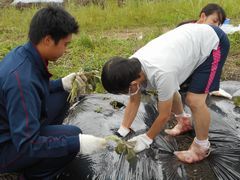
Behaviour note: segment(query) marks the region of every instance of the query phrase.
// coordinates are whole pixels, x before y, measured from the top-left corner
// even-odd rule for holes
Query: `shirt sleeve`
[[[49,84],[49,88],[50,92],[64,91],[62,90],[64,90],[63,87],[61,78],[56,80],[51,80]]]
[[[217,50],[219,44],[219,40],[220,41],[218,36],[214,30],[213,28],[208,25],[201,27],[206,29],[204,30],[206,31],[200,31],[199,34],[201,34],[200,42],[201,44],[200,48],[201,52],[201,55],[204,56],[209,56],[212,51],[213,50]]]
[[[159,101],[164,101],[168,100],[172,97],[174,93],[180,89],[179,86],[179,84],[175,75],[175,73],[167,72],[168,73],[164,72],[166,73],[156,73],[155,77],[155,81],[158,93],[158,97]]]
[[[40,133],[41,124],[40,126],[41,110],[42,105],[41,96],[39,93],[39,89],[37,88],[35,83],[33,83],[31,78],[21,76],[16,70],[9,76],[4,84],[6,108],[9,124],[12,141],[16,148],[18,152],[26,154],[30,157],[41,157],[45,158],[50,157],[58,157],[70,154],[74,152],[78,152],[80,148],[79,136],[61,136],[57,137],[47,136],[41,136]]]

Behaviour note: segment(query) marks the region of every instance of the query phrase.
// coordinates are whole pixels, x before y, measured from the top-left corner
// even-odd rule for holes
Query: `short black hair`
[[[33,17],[31,21],[28,35],[29,39],[33,44],[37,45],[42,39],[48,35],[50,35],[56,44],[58,43],[60,39],[64,38],[73,33],[77,33],[79,28],[78,24],[74,18],[73,16],[72,16],[66,11],[62,8],[58,6],[48,6],[48,7],[40,9]]]
[[[210,3],[208,4],[204,7],[202,9],[199,15],[200,17],[202,13],[205,13],[206,16],[208,16],[214,13],[217,13],[218,15],[219,21],[220,19],[220,24],[223,24],[226,18],[226,14],[223,8],[217,4],[213,3]]]
[[[122,93],[124,94],[128,93],[128,90],[131,82],[139,78],[140,76],[141,69],[141,65],[140,61],[136,58],[127,59],[127,58],[118,57],[114,57],[107,61],[104,65],[102,71],[101,78],[103,86],[108,92],[114,94],[118,94]]]

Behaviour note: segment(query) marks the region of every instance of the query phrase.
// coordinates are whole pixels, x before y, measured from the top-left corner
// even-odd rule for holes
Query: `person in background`
[[[51,75],[48,70],[48,61],[55,61],[63,55],[72,38],[72,34],[78,32],[79,26],[75,19],[66,11],[59,7],[53,7],[49,6],[41,9],[34,15],[31,21],[28,35],[29,42],[12,50],[0,63],[0,173],[5,173],[18,172],[22,173],[26,179],[52,179],[60,173],[68,163],[72,161],[78,153],[83,154],[89,154],[98,152],[105,148],[106,144],[105,139],[86,134],[82,134],[81,130],[77,127],[69,125],[62,125],[64,114],[67,112],[69,105],[67,101],[68,94],[72,87],[72,81],[76,78],[79,84],[85,83],[86,77],[72,73],[58,80],[50,80]]]
[[[208,134],[210,122],[210,114],[205,101],[209,92],[219,89],[221,71],[227,57],[229,49],[229,41],[225,33],[218,27],[205,24],[189,23],[172,30],[154,39],[141,48],[129,58],[115,57],[112,58],[104,64],[101,77],[103,86],[109,93],[118,94],[128,94],[130,97],[127,105],[122,123],[117,133],[123,137],[127,136],[137,113],[140,104],[141,94],[145,90],[157,91],[158,97],[158,108],[159,114],[147,132],[134,137],[128,141],[135,141],[136,144],[134,148],[135,152],[139,152],[150,147],[154,139],[162,129],[173,112],[178,122],[178,131],[169,129],[164,132],[174,136],[192,130],[191,121],[188,115],[184,112],[180,94],[179,93],[180,87],[186,80],[189,82],[187,87],[186,104],[190,107],[195,124],[195,129],[196,135],[189,149],[185,151],[177,151],[173,153],[183,162],[192,163],[200,161],[207,157],[210,152],[210,143],[208,139]]]
[[[217,4],[213,3],[210,3],[203,7],[199,15],[199,19],[197,20],[191,20],[182,22],[177,25],[177,27],[182,25],[184,24],[191,23],[208,24],[217,26],[221,26],[224,22],[226,19],[226,14],[223,8]]]
[[[199,15],[199,19],[197,20],[191,20],[182,22],[177,25],[177,27],[178,27],[185,24],[190,23],[208,24],[218,26],[220,26],[225,22],[226,18],[226,14],[224,10],[220,5],[214,3],[210,3],[203,7]],[[231,99],[232,97],[231,95],[222,89],[220,88],[219,90],[213,91],[208,94],[212,95],[226,97],[226,98]]]

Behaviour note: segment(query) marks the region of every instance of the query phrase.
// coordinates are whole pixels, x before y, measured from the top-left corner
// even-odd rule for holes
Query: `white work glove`
[[[96,153],[106,148],[107,144],[107,142],[104,138],[96,137],[92,135],[83,134],[79,134],[80,148],[80,153],[86,155],[87,155],[91,154]]]
[[[87,78],[82,74],[76,73],[72,73],[62,78],[62,82],[64,90],[70,92],[72,88],[72,84],[74,79],[76,78],[78,84],[80,88],[80,91],[85,91]]]
[[[121,137],[126,137],[127,135],[130,131],[130,129],[125,127],[121,125],[117,132]]]
[[[135,152],[137,153],[149,148],[153,141],[153,140],[149,138],[146,134],[143,134],[136,136],[129,140],[127,141],[132,142],[136,142],[134,149]]]

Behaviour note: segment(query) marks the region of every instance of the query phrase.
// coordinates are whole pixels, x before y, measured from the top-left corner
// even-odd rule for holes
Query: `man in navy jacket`
[[[67,12],[59,7],[48,7],[40,10],[35,14],[31,22],[29,32],[29,42],[12,50],[0,63],[0,173],[13,172],[24,172],[24,176],[28,179],[42,179],[55,177],[63,168],[68,163],[73,160],[77,153],[86,154],[90,154],[104,149],[106,145],[106,141],[102,138],[81,134],[81,130],[77,127],[68,125],[62,125],[63,118],[61,118],[68,108],[68,104],[66,101],[68,94],[72,87],[72,80],[76,77],[79,83],[83,83],[84,79],[73,73],[61,79],[49,81],[51,75],[47,69],[48,61],[55,61],[62,56],[65,51],[68,44],[71,40],[72,34],[78,32],[78,25],[74,18]]]

